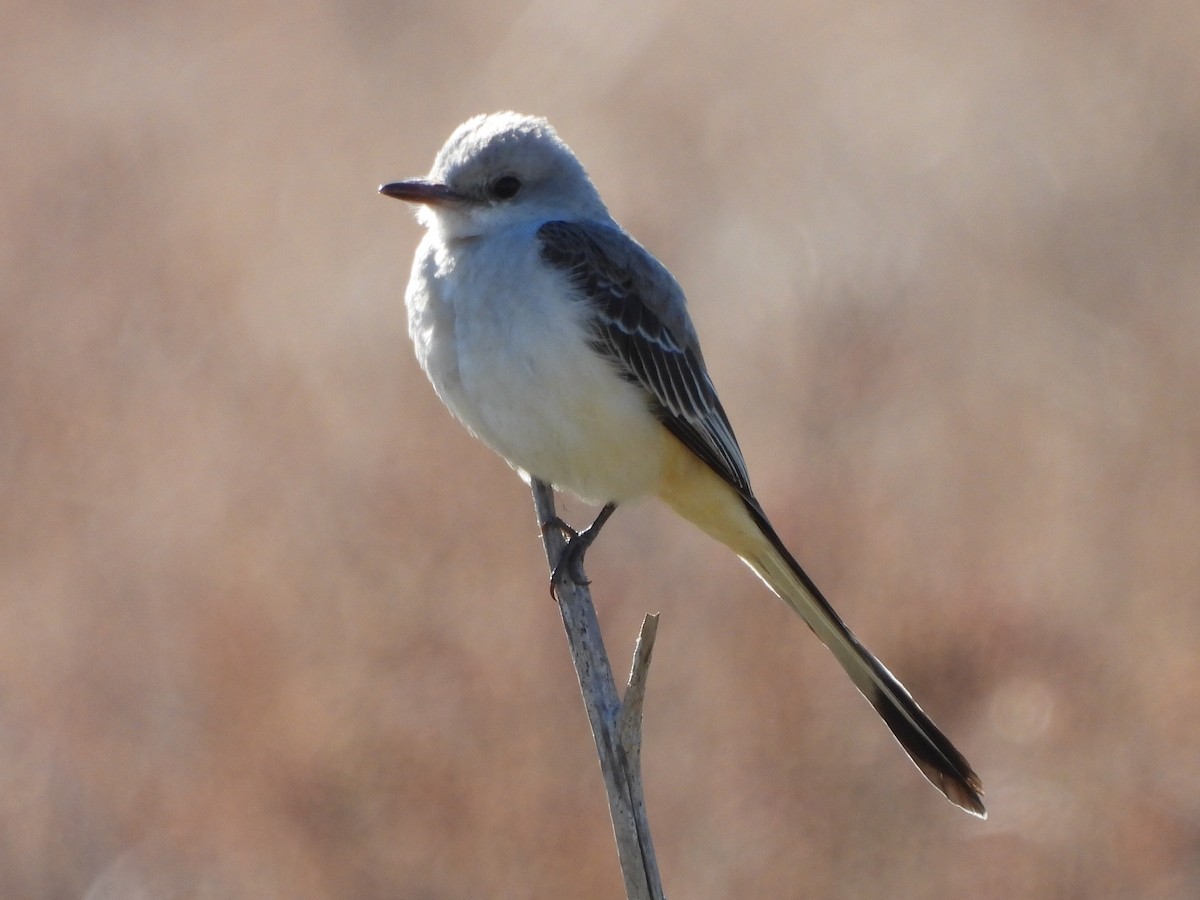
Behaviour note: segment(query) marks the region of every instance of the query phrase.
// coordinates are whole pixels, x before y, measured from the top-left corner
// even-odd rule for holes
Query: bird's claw
[[[604,524],[615,510],[615,504],[607,504],[600,512],[590,526],[581,532],[577,531],[556,515],[542,524],[543,535],[549,528],[556,528],[566,537],[566,543],[552,571],[549,584],[551,596],[555,598],[555,588],[566,576],[574,585],[585,586],[591,583],[583,571],[583,561],[587,550],[595,540]]]
[[[561,532],[564,537],[568,542],[572,541],[579,536],[579,532],[572,527],[559,517],[555,515],[542,524],[541,531],[543,536],[552,529],[556,529]]]
[[[542,525],[543,535],[551,529],[556,529],[561,532],[566,542],[552,571],[549,581],[549,588],[552,599],[556,596],[555,588],[565,576],[573,583],[581,586],[590,584],[583,570],[583,558],[587,548],[594,539],[594,534],[589,535],[590,528],[581,533],[569,525],[556,515]]]
[[[554,586],[559,583],[565,573],[574,585],[585,586],[591,583],[583,569],[583,558],[591,541],[586,539],[577,531],[567,542],[551,575],[550,580],[551,593],[554,594]]]

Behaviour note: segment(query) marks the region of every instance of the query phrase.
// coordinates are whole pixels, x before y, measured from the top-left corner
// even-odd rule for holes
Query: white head
[[[380,193],[421,205],[417,217],[427,227],[440,229],[447,239],[474,237],[523,223],[539,224],[549,220],[609,220],[608,212],[582,165],[545,119],[506,112],[476,116],[458,127],[441,150],[428,177],[381,185]]]

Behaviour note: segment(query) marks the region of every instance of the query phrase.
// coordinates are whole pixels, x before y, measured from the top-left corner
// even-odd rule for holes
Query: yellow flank
[[[728,547],[746,561],[754,558],[765,542],[761,532],[746,510],[743,500],[738,492],[665,428],[663,432],[665,445],[663,475],[657,495],[680,515],[694,524],[707,534]]]

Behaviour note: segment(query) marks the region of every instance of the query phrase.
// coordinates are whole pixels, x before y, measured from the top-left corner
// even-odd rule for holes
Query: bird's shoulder
[[[595,302],[615,313],[615,308],[633,304],[640,305],[653,314],[681,345],[699,348],[696,334],[688,314],[684,292],[670,271],[627,232],[614,223],[555,220],[543,223],[536,232],[543,261],[563,271]]]

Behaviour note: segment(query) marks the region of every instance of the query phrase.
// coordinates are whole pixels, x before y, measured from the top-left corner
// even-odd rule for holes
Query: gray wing
[[[683,292],[669,272],[627,234],[611,226],[560,221],[546,222],[538,231],[543,262],[564,272],[594,312],[593,348],[613,362],[622,376],[647,391],[653,411],[666,428],[748,500],[754,501],[742,453],[706,370],[694,329],[688,317]]]

